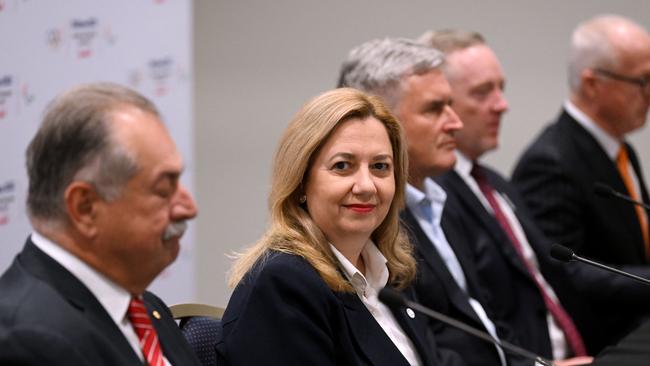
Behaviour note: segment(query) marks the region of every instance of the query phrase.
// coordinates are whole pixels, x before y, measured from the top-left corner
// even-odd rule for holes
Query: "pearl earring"
[[[307,199],[306,195],[302,195],[299,199],[300,204],[301,204],[305,203]]]

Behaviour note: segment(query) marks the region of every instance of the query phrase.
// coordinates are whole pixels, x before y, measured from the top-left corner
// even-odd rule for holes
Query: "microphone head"
[[[402,294],[396,290],[390,287],[386,286],[387,287],[382,288],[378,294],[378,299],[390,308],[394,309],[399,307],[406,306],[405,300]]]
[[[611,196],[613,193],[613,189],[609,186],[605,184],[600,182],[596,182],[594,185],[594,193],[601,196]]]
[[[568,262],[572,260],[574,256],[574,252],[569,248],[566,247],[559,244],[553,244],[550,250],[550,254],[552,258],[556,259],[563,262]]]

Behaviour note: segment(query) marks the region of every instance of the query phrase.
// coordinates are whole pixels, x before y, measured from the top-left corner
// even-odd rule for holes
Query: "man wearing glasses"
[[[570,97],[557,121],[546,128],[521,157],[513,174],[512,181],[521,192],[541,228],[552,240],[572,248],[577,254],[610,264],[646,277],[650,271],[650,243],[647,211],[621,200],[597,195],[594,190],[596,184],[601,183],[635,199],[650,203],[638,157],[624,136],[644,125],[650,103],[650,36],[645,29],[628,19],[617,16],[598,16],[579,25],[573,33],[569,55],[568,75],[570,88]],[[577,284],[581,293],[593,298],[593,305],[579,314],[589,320],[588,325],[602,327],[600,332],[583,329],[583,333],[591,337],[592,345],[597,348],[610,344],[630,330],[650,309],[641,301],[634,301],[627,280],[613,277],[603,277],[595,270],[591,276],[581,278]],[[576,271],[580,265],[567,265],[569,271]]]

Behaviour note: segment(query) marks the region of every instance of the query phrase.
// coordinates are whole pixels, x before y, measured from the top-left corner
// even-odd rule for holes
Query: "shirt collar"
[[[447,195],[443,188],[430,178],[425,178],[423,184],[424,188],[424,192],[407,183],[406,192],[406,204],[412,213],[428,222],[428,219],[424,218],[419,205],[421,205],[423,200],[426,199],[431,203],[434,223],[439,224],[441,219],[443,209],[446,201]]]
[[[576,107],[571,101],[567,100],[564,104],[564,107],[567,113],[573,118],[590,133],[604,150],[611,160],[615,161],[621,145],[621,141],[609,134],[599,126],[588,116]]]
[[[131,298],[131,294],[127,291],[100,273],[80,259],[60,246],[37,232],[33,232],[31,236],[32,242],[41,250],[65,268],[87,287],[117,324],[123,321],[127,311]]]
[[[457,156],[456,163],[454,169],[465,181],[471,176],[471,172],[474,163],[470,160],[462,153],[456,149],[456,158]]]
[[[386,259],[376,246],[372,240],[368,240],[361,252],[365,265],[365,277],[333,244],[329,245],[340,264],[346,276],[351,283],[357,293],[365,294],[367,287],[371,287],[377,292],[387,284],[389,276]]]
[[[406,191],[406,196],[407,206],[417,205],[425,198],[429,200],[430,202],[442,205],[444,206],[447,197],[446,193],[443,188],[430,178],[425,178],[423,182],[424,188],[424,193],[415,187],[410,184],[407,184]]]

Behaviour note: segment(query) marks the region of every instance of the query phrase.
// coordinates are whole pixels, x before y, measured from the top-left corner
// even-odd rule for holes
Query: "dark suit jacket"
[[[557,242],[570,247],[579,255],[614,265],[646,278],[650,277],[650,266],[645,262],[642,235],[633,206],[620,200],[594,195],[594,183],[602,182],[623,193],[627,191],[615,165],[594,138],[567,113],[563,111],[556,123],[547,127],[525,152],[518,163],[513,174],[512,181],[525,199],[537,222],[548,237]],[[593,353],[614,342],[636,325],[640,317],[650,311],[650,289],[628,279],[606,274],[578,263],[574,263],[566,268],[571,272],[583,272],[574,278],[575,285],[579,288],[585,304],[578,313],[583,318],[583,333],[589,350]],[[647,203],[649,199],[638,160],[631,147],[627,146],[630,159],[642,188],[642,198]]]
[[[484,206],[464,180],[453,170],[436,179],[451,198],[447,206],[447,214],[451,213],[463,216],[467,224],[466,230],[482,288],[491,294],[489,304],[496,314],[497,318],[507,323],[515,332],[520,346],[548,358],[553,358],[546,317],[547,311],[541,294],[537,286],[507,235],[494,217]],[[551,261],[548,255],[550,244],[547,239],[537,228],[526,209],[525,205],[512,186],[493,170],[485,167],[486,178],[500,194],[508,198],[531,246],[537,257],[541,273],[554,290],[565,307],[574,304],[570,300],[571,289],[567,286],[567,274],[557,262]]]
[[[405,359],[355,293],[343,293],[332,291],[308,262],[301,257],[272,251],[267,257],[255,266],[235,289],[222,319],[222,339],[216,344],[220,365],[381,365],[391,366],[409,365]],[[395,317],[415,346],[424,365],[437,365],[435,344],[426,338],[426,322],[423,315],[417,314],[413,320],[406,315],[405,308],[394,312]]]
[[[67,270],[28,241],[23,250],[0,279],[0,365],[104,365],[108,366],[123,365],[143,365],[122,333],[102,306],[87,288]],[[198,361],[183,338],[168,309],[159,298],[149,292],[143,295],[146,307],[150,310],[157,310],[161,316],[160,320],[151,318],[158,334],[165,357],[174,365],[199,365]]]
[[[418,272],[415,287],[418,300],[425,306],[449,316],[480,330],[487,331],[469,303],[469,297],[457,284],[441,257],[409,209],[405,209],[401,215],[403,224],[415,248],[415,254],[418,264]],[[469,294],[482,304],[489,316],[495,323],[500,339],[514,342],[512,331],[503,324],[495,321],[494,313],[485,305],[491,295],[478,285],[474,261],[467,245],[467,240],[460,219],[446,214],[448,201],[445,205],[444,215],[441,224],[446,237],[460,263],[466,278]],[[501,365],[495,346],[458,329],[436,321],[431,321],[437,345],[442,349],[446,349],[456,352],[467,365]],[[512,356],[508,361],[512,364],[533,364]]]

